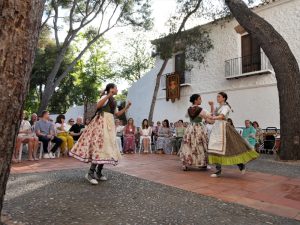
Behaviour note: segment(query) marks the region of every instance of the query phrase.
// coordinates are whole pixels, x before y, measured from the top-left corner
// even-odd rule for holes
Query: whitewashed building
[[[226,22],[210,23],[201,26],[210,32],[210,37],[212,40],[214,48],[207,53],[204,64],[200,65],[195,65],[191,71],[184,73],[184,81],[181,85],[181,98],[173,103],[170,101],[166,101],[165,77],[162,78],[154,113],[154,121],[160,121],[166,119],[177,121],[178,119],[189,120],[185,118],[187,107],[190,105],[189,100],[190,95],[194,93],[201,94],[203,101],[203,107],[209,109],[207,102],[210,100],[216,101],[216,96],[218,92],[225,91],[229,97],[228,101],[234,110],[230,117],[232,118],[236,126],[244,126],[244,119],[257,120],[263,128],[270,126],[280,127],[279,108],[279,101],[275,75],[272,66],[264,53],[251,37],[250,35],[243,31],[235,19]],[[269,22],[284,37],[298,61],[300,64],[300,0],[270,0],[269,3],[264,4],[254,8],[253,10]],[[139,80],[129,88],[128,99],[132,101],[133,105],[128,112],[127,116],[135,119],[137,125],[140,125],[143,119],[148,117],[153,92],[155,84],[155,79],[162,63],[158,56],[154,67]],[[176,53],[173,58],[169,61],[164,74],[175,72],[176,62]]]

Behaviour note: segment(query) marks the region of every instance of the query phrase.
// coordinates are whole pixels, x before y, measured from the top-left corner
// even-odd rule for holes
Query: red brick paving
[[[274,175],[257,172],[247,172],[244,176],[237,170],[225,168],[222,177],[216,179],[209,176],[211,172],[194,170],[185,172],[181,170],[181,166],[177,156],[165,155],[125,155],[118,167],[113,167],[107,166],[106,168],[133,176],[182,189],[188,191],[217,198],[224,201],[236,203],[277,215],[296,219],[300,221],[300,179]],[[14,164],[11,171],[11,174],[39,172],[68,169],[81,168],[87,168],[89,164],[85,164],[70,158],[62,158],[51,160],[42,160],[38,162],[32,162],[26,161],[19,164]]]

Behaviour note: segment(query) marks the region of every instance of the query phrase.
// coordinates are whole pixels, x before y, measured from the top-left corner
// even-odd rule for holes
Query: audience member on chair
[[[83,132],[85,128],[84,124],[83,123],[83,119],[82,117],[78,117],[76,121],[76,124],[72,125],[72,126],[69,131],[70,135],[72,136],[74,141],[78,141],[78,140]]]
[[[136,148],[135,138],[136,132],[136,127],[134,125],[134,121],[131,117],[130,119],[129,117],[127,125],[124,128],[123,134],[124,138],[124,144],[123,151],[125,154],[130,153],[134,153]]]
[[[31,126],[34,126],[37,121],[38,121],[38,117],[36,113],[33,113],[31,116],[31,118],[29,122],[30,122]]]
[[[142,127],[140,131],[140,141],[144,151],[144,153],[149,153],[150,150],[151,152],[151,142],[152,128],[150,127],[147,119],[144,119],[142,123]]]
[[[15,152],[14,152],[12,161],[15,162],[20,162],[19,155],[21,150],[23,149],[20,149],[22,144],[28,144],[28,160],[32,161],[34,160],[38,160],[37,154],[38,144],[38,139],[35,134],[32,130],[30,123],[30,122],[24,119],[25,117],[25,113],[23,113],[18,136],[17,137]]]
[[[116,139],[118,148],[121,154],[123,153],[122,140],[124,127],[122,125],[121,127],[120,120],[118,119],[115,120],[116,132]]]
[[[176,152],[178,152],[180,149],[182,140],[183,140],[184,135],[186,128],[184,126],[183,120],[179,120],[176,124],[177,124],[176,129],[176,136],[174,146]]]
[[[245,120],[245,129],[244,127],[242,135],[245,140],[254,148],[256,143],[256,131],[254,127],[252,125],[250,120]]]
[[[62,143],[63,141],[59,138],[55,136],[55,132],[53,124],[49,121],[49,112],[47,111],[43,111],[40,119],[35,125],[35,130],[36,134],[39,139],[43,144],[44,158],[48,159],[51,158],[55,158],[55,154],[58,149]],[[54,144],[54,145],[48,154],[48,146],[49,142],[55,143]]]
[[[163,126],[159,128],[158,132],[158,136],[156,146],[157,152],[160,153],[171,154],[172,150],[171,140],[172,134],[169,127],[169,122],[168,120],[164,120],[163,122]]]
[[[56,130],[57,137],[61,139],[63,141],[60,147],[61,147],[61,153],[64,155],[68,155],[68,151],[71,150],[74,144],[74,142],[73,137],[69,134],[68,130],[67,125],[65,122],[65,116],[61,114],[57,117],[55,126]]]

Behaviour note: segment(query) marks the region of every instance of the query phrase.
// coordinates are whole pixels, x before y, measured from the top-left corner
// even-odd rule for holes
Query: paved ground
[[[270,155],[262,154],[258,160],[255,160],[247,164],[247,166],[248,170],[261,172],[264,173],[268,173],[274,175],[286,176],[294,178],[300,178],[300,162],[283,162],[275,160],[273,160],[277,157],[273,155]]]
[[[208,225],[232,224],[245,225],[276,224],[285,225],[300,224],[300,222],[295,220],[270,215],[254,209],[231,203],[226,203],[213,198],[186,191],[111,171],[105,171],[111,180],[104,182],[97,186],[89,185],[83,178],[85,170],[79,169],[52,172],[48,172],[28,174],[16,174],[11,176],[8,187],[4,209],[9,212],[15,222],[21,222],[24,224],[34,224],[38,225],[57,224],[61,225],[68,224],[83,224],[108,225],[135,224],[140,225],[161,224]]]
[[[96,187],[88,185],[82,176],[89,166],[71,158],[44,160],[37,162],[24,162],[13,166],[7,193],[5,206],[4,210],[8,211],[14,220],[26,222],[30,224],[160,224],[280,224],[300,224],[300,163],[284,163],[275,161],[269,156],[264,156],[259,159],[248,164],[248,173],[243,177],[236,168],[225,168],[223,178],[213,179],[209,177],[211,172],[194,170],[186,172],[181,171],[178,156],[158,155],[126,155],[118,167],[107,167],[106,173],[110,176],[110,181]]]

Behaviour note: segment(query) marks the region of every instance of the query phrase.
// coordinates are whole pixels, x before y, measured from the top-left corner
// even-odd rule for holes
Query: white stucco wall
[[[67,112],[63,115],[65,115],[66,121],[67,121],[72,118],[72,119],[76,120],[79,117],[83,117],[84,115],[84,106],[76,106],[69,108]],[[55,121],[57,116],[59,115],[57,114],[54,114],[50,115],[50,118],[54,120]]]
[[[229,100],[235,112],[231,116],[237,126],[242,126],[245,119],[257,120],[262,127],[271,126],[275,126],[279,127],[279,105],[275,74],[259,75],[230,80],[225,79],[225,60],[236,58],[241,56],[241,35],[235,32],[234,28],[238,25],[237,20],[215,25],[209,24],[204,27],[209,30],[214,47],[206,56],[206,63],[203,65],[195,65],[191,72],[192,86],[181,88],[181,100],[174,103],[165,101],[165,90],[160,89],[154,115],[155,121],[167,118],[174,121],[185,117],[186,110],[189,105],[189,96],[194,93],[201,93],[204,102],[203,106],[208,108],[207,101],[216,98],[216,94],[220,91],[226,91],[229,96]],[[284,37],[299,62],[300,62],[300,0],[281,0],[255,10],[255,11],[273,25],[276,30]],[[134,103],[127,115],[134,118],[138,124],[143,118],[147,118],[149,110],[155,82],[155,77],[159,69],[162,62],[158,59],[154,68],[141,79],[132,86],[129,90],[128,98]],[[164,73],[169,73],[174,71],[174,59],[170,60]]]

